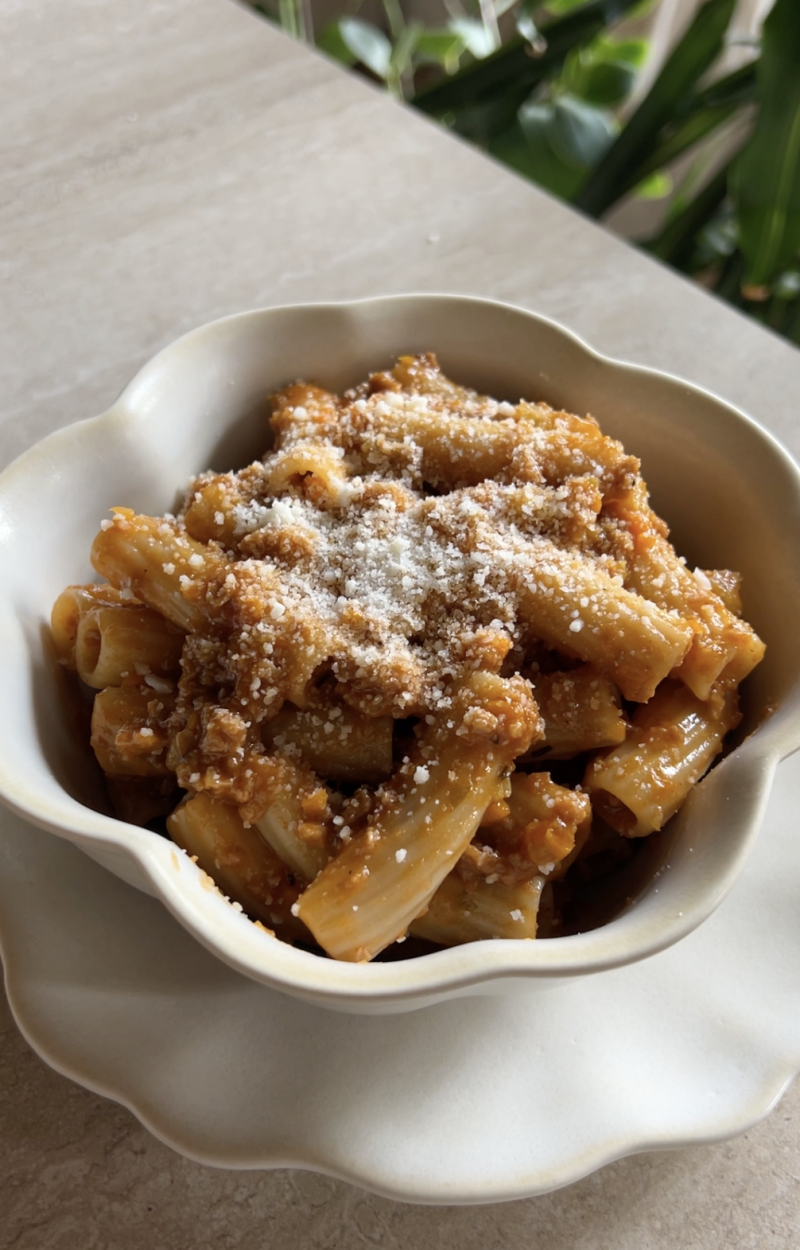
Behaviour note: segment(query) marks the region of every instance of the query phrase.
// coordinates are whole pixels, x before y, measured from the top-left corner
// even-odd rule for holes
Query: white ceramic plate
[[[800,1067],[800,836],[800,769],[796,757],[780,766],[759,840],[734,890],[711,918],[682,942],[645,962],[533,995],[459,1000],[396,1017],[336,1015],[245,980],[204,951],[156,902],[112,877],[71,846],[4,813],[0,819],[0,937],[12,1009],[26,1037],[45,1060],[72,1079],[128,1105],[146,1126],[177,1150],[202,1161],[231,1168],[299,1167],[326,1172],[391,1197],[417,1202],[477,1203],[529,1196],[568,1184],[617,1157],[643,1150],[703,1142],[742,1132],[767,1113]]]

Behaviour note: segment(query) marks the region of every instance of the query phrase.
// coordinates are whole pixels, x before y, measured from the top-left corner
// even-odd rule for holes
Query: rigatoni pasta
[[[405,358],[340,397],[300,381],[271,397],[271,450],[241,471],[202,474],[191,482],[180,512],[155,519],[117,505],[95,538],[91,560],[108,584],[67,588],[53,607],[52,632],[59,659],[93,690],[92,744],[121,819],[167,818],[167,832],[238,907],[277,935],[338,959],[365,962],[392,945],[558,936],[574,873],[596,874],[670,819],[738,722],[737,686],[762,656],[764,645],[740,615],[739,578],[728,570],[691,571],[670,546],[665,524],[651,511],[637,461],[592,420],[529,402],[501,403],[447,380],[432,355]]]

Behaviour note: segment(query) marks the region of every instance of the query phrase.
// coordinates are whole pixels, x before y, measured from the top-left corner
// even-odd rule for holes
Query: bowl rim
[[[472,943],[409,960],[365,965],[336,962],[292,947],[260,931],[255,955],[252,937],[257,929],[219,897],[218,926],[211,932],[208,903],[216,900],[199,886],[201,874],[185,856],[188,872],[175,871],[176,847],[166,839],[84,807],[63,791],[64,805],[55,805],[11,774],[0,751],[0,800],[20,816],[78,845],[99,860],[124,852],[167,908],[201,944],[248,977],[316,1003],[341,1008],[391,1003],[413,1005],[445,998],[487,982],[534,978],[546,981],[602,971],[647,958],[684,937],[711,914],[732,887],[755,840],[777,763],[800,746],[800,683],[786,706],[729,756],[748,777],[752,804],[748,831],[722,871],[699,892],[691,911],[672,917],[669,925],[636,925],[633,907],[602,927],[580,935],[533,941],[498,939]],[[262,308],[231,314],[190,330],[145,362],[107,411],[57,430],[23,453],[0,476],[0,501],[12,482],[29,472],[40,456],[57,453],[62,440],[89,439],[109,421],[137,422],[136,392],[171,356],[204,339],[255,322],[297,313],[366,317],[383,308],[399,314],[420,304],[470,305],[542,325],[612,372],[638,376],[708,399],[735,421],[744,423],[778,458],[800,494],[800,469],[778,439],[760,423],[713,392],[663,370],[624,361],[598,351],[552,318],[499,301],[461,295],[411,293],[346,301],[311,302]]]

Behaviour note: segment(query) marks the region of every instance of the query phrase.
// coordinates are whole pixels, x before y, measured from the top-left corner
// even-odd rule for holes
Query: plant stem
[[[745,304],[741,292],[741,285],[745,270],[745,262],[742,253],[737,250],[729,257],[724,266],[715,287],[715,294],[740,308],[744,308]]]

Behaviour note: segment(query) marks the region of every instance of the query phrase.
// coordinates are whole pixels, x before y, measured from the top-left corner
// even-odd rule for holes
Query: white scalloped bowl
[[[554,984],[643,959],[679,940],[709,916],[731,888],[756,837],[776,765],[800,743],[800,469],[766,430],[713,395],[673,377],[603,357],[548,319],[496,303],[450,296],[404,296],[335,305],[310,305],[242,313],[200,328],[165,349],[144,367],[106,414],[59,430],[19,458],[0,478],[0,662],[6,709],[0,725],[0,797],[21,815],[73,843],[124,880],[160,899],[179,922],[220,959],[251,978],[317,1004],[357,1013],[402,1011],[455,996]],[[407,352],[434,350],[449,375],[502,399],[534,398],[598,418],[603,429],[640,457],[656,510],[669,521],[676,546],[692,565],[735,568],[744,574],[745,614],[768,644],[767,657],[746,685],[744,741],[698,785],[675,820],[667,865],[620,915],[596,930],[553,940],[480,942],[403,961],[355,965],[327,960],[272,939],[202,884],[202,873],[166,839],[101,814],[87,805],[94,783],[92,764],[59,699],[57,667],[47,644],[51,603],[66,584],[94,580],[87,556],[100,520],[114,504],[157,515],[173,507],[179,488],[200,468],[236,468],[264,450],[264,396],[280,385],[301,376],[340,390]]]

